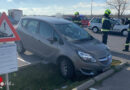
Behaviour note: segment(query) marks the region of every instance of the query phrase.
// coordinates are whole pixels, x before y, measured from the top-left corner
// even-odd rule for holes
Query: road
[[[110,77],[102,81],[100,84],[93,86],[95,89],[92,90],[130,90],[130,77],[129,79],[130,73],[130,67],[129,66],[125,68],[119,72],[116,73]]]
[[[108,45],[112,53],[112,55],[118,57],[123,58],[127,60],[130,60],[130,52],[123,52],[122,50],[124,49],[124,45],[126,40],[126,37],[124,37],[118,34],[115,34],[111,33],[108,38]],[[101,41],[102,41],[102,34],[100,33],[94,33],[90,30],[86,29],[93,37]]]
[[[32,64],[36,64],[44,61],[43,60],[43,59],[39,57],[28,51],[27,51],[23,54],[19,54],[17,60],[18,58],[18,66],[21,67],[26,66]]]

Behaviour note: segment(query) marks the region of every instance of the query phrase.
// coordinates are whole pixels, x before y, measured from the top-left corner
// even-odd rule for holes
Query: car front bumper
[[[76,68],[78,68],[76,69],[82,73],[82,74],[87,75],[95,75],[99,72],[103,72],[109,69],[110,69],[112,61],[112,58],[105,58],[97,60],[97,62],[95,63],[89,63],[85,62],[82,60],[79,61]]]

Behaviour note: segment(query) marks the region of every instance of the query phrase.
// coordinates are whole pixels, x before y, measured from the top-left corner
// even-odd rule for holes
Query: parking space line
[[[16,58],[19,60],[28,64],[32,64],[31,63],[24,60],[20,58]]]

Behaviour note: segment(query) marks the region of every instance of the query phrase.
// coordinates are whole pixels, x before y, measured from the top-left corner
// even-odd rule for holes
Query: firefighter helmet
[[[79,15],[79,12],[75,12],[75,15]]]
[[[110,9],[106,9],[108,10],[105,10],[105,14],[110,15],[111,14],[111,10]]]

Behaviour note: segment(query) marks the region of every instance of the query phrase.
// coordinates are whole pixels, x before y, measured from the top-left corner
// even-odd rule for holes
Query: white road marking
[[[32,64],[31,63],[24,60],[20,58],[16,58],[19,60],[28,64]]]
[[[94,88],[93,88],[89,88],[89,90],[98,90]]]

